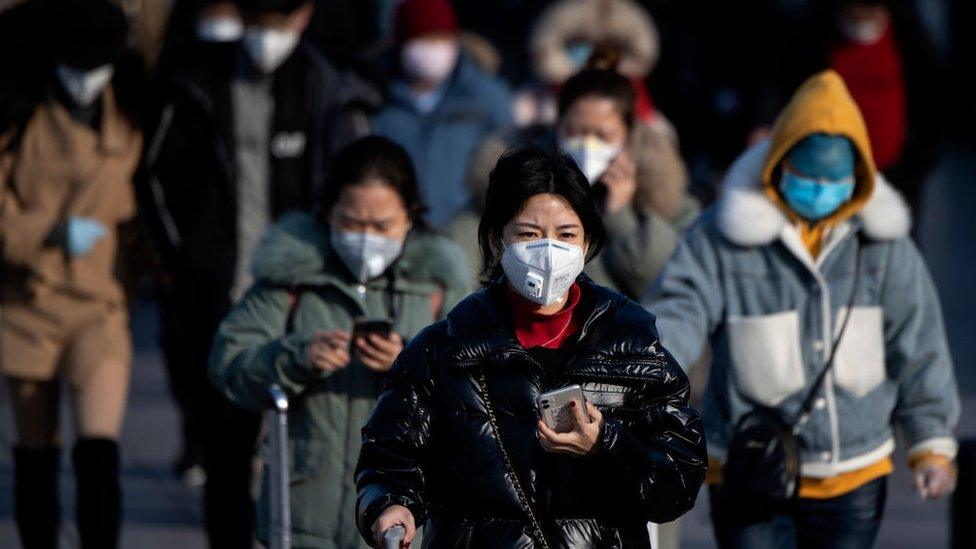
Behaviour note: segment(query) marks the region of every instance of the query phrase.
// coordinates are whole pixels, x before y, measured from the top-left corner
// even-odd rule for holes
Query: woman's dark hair
[[[566,81],[560,90],[558,100],[558,115],[560,120],[576,101],[584,97],[594,96],[613,100],[628,129],[632,127],[635,119],[636,103],[636,93],[630,81],[624,76],[613,70],[589,68],[579,72]]]
[[[486,284],[502,273],[492,247],[493,239],[500,239],[504,227],[520,212],[531,197],[541,194],[553,194],[565,199],[581,220],[586,241],[589,245],[586,261],[590,260],[600,252],[605,240],[605,228],[591,191],[591,185],[573,160],[568,156],[531,147],[509,150],[499,160],[489,176],[485,206],[478,229],[478,239],[482,260],[482,277]]]
[[[126,46],[127,22],[122,9],[108,0],[32,0],[0,12],[0,66],[5,72],[6,78],[0,79],[0,134],[10,135],[1,152],[15,149],[31,117],[53,87],[58,86],[53,67],[62,62],[77,68],[88,69],[110,62],[116,68],[111,82],[118,107],[131,124],[141,128],[144,114],[142,98],[146,93],[142,59]]]
[[[414,168],[408,153],[398,144],[384,137],[374,135],[361,138],[341,148],[332,159],[330,168],[319,203],[318,214],[319,221],[326,222],[332,209],[339,200],[344,188],[365,183],[368,178],[377,178],[394,189],[402,200],[410,218],[416,228],[426,228],[423,216],[426,212],[426,208],[421,199]]]

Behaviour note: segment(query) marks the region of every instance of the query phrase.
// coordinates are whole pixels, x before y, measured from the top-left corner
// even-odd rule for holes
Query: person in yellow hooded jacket
[[[706,341],[712,345],[712,366],[705,395],[704,420],[708,441],[713,526],[720,547],[871,547],[876,537],[886,498],[886,477],[893,471],[894,428],[903,432],[919,495],[932,499],[946,496],[954,489],[956,443],[952,433],[959,416],[959,400],[938,297],[924,262],[909,236],[911,221],[905,202],[875,169],[865,122],[839,74],[827,70],[808,79],[779,116],[769,139],[748,149],[729,170],[718,202],[683,236],[677,251],[643,301],[656,316],[662,342],[686,369],[695,363]],[[723,474],[740,420],[758,410],[772,410],[796,433],[799,468],[795,501],[748,509],[732,504],[723,488]],[[810,394],[808,419],[797,418]],[[826,371],[822,385],[815,382]]]

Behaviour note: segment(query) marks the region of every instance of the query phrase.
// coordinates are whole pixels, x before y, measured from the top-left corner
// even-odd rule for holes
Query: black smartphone
[[[393,322],[388,319],[373,319],[359,318],[354,321],[352,337],[353,342],[360,337],[365,337],[371,334],[377,334],[385,337],[390,335],[393,330]]]

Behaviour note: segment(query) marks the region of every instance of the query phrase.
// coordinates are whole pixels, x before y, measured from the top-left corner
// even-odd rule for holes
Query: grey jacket
[[[880,175],[873,195],[859,215],[831,230],[816,261],[812,258],[788,218],[762,193],[760,174],[769,144],[763,143],[747,151],[730,169],[721,199],[682,238],[677,251],[643,301],[656,316],[662,342],[685,369],[694,363],[707,340],[713,348],[712,368],[705,396],[704,419],[711,456],[722,461],[732,429],[740,417],[758,405],[774,407],[794,418],[806,392],[826,362],[858,276],[850,320],[838,347],[835,363],[811,417],[800,434],[803,476],[824,479],[866,466],[888,456],[894,448],[893,427],[900,427],[909,445],[909,455],[928,450],[954,457],[957,446],[951,432],[959,419],[960,405],[939,300],[924,261],[909,237],[910,218],[903,200]],[[855,255],[860,247],[860,269],[854,273]]]

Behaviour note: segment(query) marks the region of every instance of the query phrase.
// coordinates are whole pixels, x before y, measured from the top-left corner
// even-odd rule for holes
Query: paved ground
[[[205,546],[201,532],[199,494],[170,478],[169,466],[177,451],[176,416],[166,389],[166,381],[154,339],[156,326],[151,303],[140,303],[133,312],[136,337],[136,359],[131,403],[123,434],[125,509],[126,522],[122,542],[124,548],[157,549],[197,549]],[[976,292],[971,284],[976,266],[976,218],[971,213],[976,201],[976,154],[953,153],[933,177],[921,231],[922,244],[942,294],[949,335],[965,397],[961,435],[976,436],[976,325]],[[947,547],[947,504],[918,501],[910,489],[910,480],[903,468],[890,479],[890,500],[878,547],[886,548]],[[0,548],[18,547],[11,516],[11,468],[9,452],[11,422],[5,394],[0,386]],[[694,511],[683,522],[683,548],[714,548],[707,516],[707,502],[702,498]],[[73,516],[71,474],[66,463],[61,485],[66,517]],[[65,520],[64,547],[77,547],[77,537],[69,520]]]

